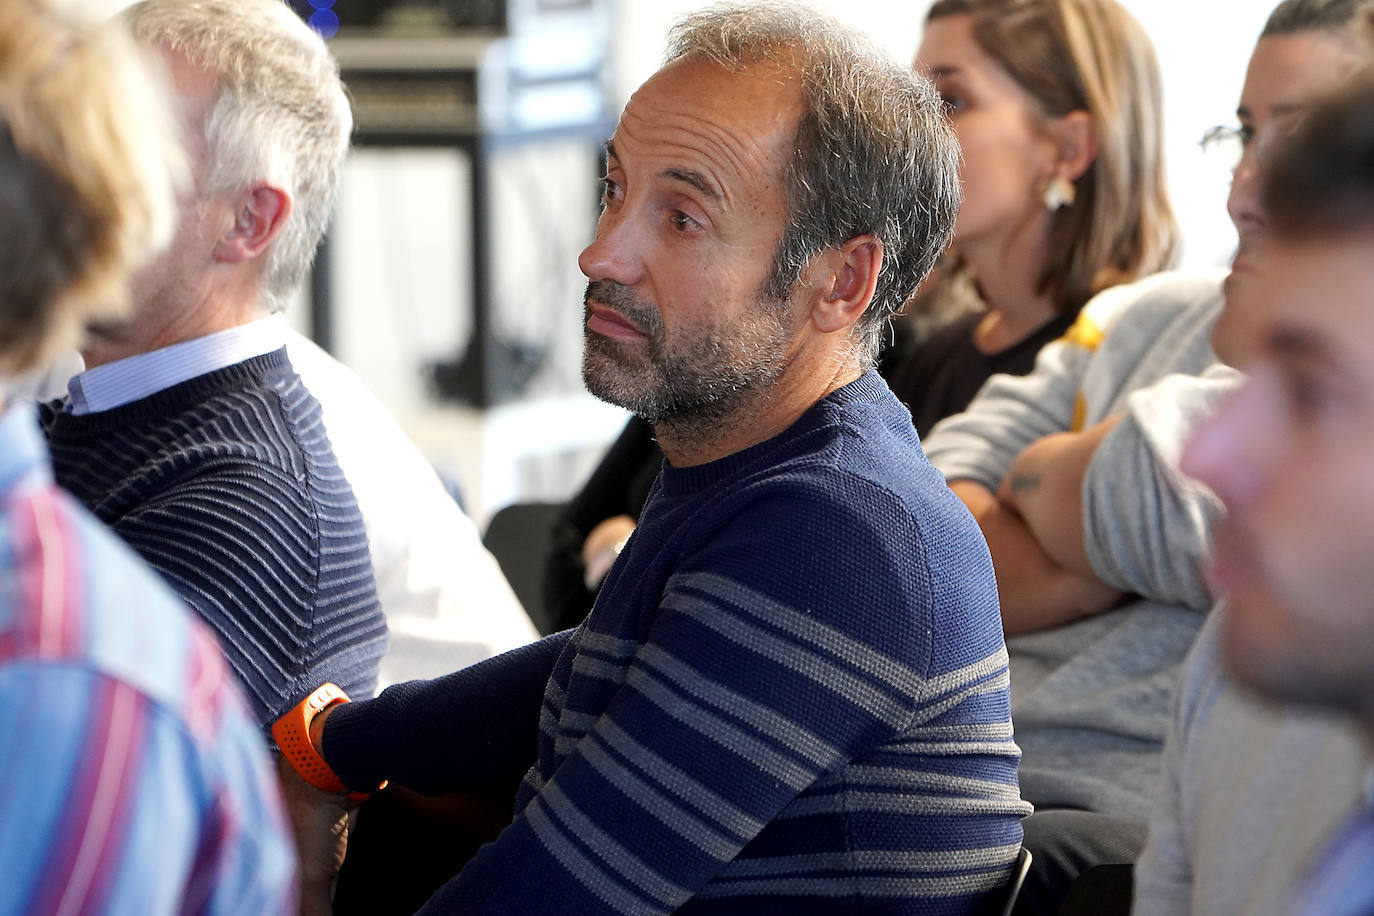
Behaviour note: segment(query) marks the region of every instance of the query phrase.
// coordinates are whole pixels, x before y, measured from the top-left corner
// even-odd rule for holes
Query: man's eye
[[[602,190],[601,197],[603,205],[608,202],[617,199],[620,192],[620,185],[613,179],[608,176],[606,176],[601,179]]]
[[[1294,410],[1299,416],[1314,417],[1320,415],[1330,406],[1333,400],[1333,393],[1323,381],[1305,373],[1301,373],[1287,377],[1285,385],[1288,399]]]
[[[1254,140],[1256,132],[1252,126],[1246,125],[1241,125],[1236,134],[1243,148],[1248,148]]]
[[[966,104],[963,98],[959,95],[948,92],[940,93],[944,109],[947,114],[954,114],[964,109]]]
[[[673,210],[670,215],[670,220],[674,228],[680,231],[690,231],[701,227],[696,220],[679,210]]]

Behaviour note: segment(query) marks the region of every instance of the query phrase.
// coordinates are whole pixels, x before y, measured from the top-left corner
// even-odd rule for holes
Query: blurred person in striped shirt
[[[78,330],[95,316],[115,314],[127,300],[126,273],[169,236],[174,208],[173,177],[182,166],[161,93],[121,29],[68,19],[44,0],[0,3],[0,458],[0,845],[7,876],[0,884],[0,913],[283,913],[295,907],[294,863],[274,774],[257,728],[212,635],[142,561],[53,483],[48,456],[33,408],[5,400],[5,386],[75,343]]]

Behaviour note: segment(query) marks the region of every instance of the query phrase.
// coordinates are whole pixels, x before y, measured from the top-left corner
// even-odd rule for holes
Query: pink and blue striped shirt
[[[288,912],[294,903],[294,860],[273,773],[261,738],[213,637],[133,553],[54,485],[36,417],[27,407],[0,412],[0,856],[6,875],[0,886],[0,914],[170,913],[263,914]]]

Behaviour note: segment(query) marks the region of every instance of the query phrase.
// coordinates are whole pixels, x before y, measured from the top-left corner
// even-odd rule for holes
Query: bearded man
[[[375,700],[345,705],[335,690],[314,696],[282,731],[282,748],[320,787],[374,789],[384,778],[433,795],[497,782],[522,771],[513,822],[431,898],[424,912],[574,913],[579,912],[971,912],[1004,883],[1018,851],[1022,815],[1009,713],[1007,664],[990,558],[974,521],[923,457],[909,414],[870,367],[883,328],[945,247],[957,201],[957,151],[932,88],[840,25],[788,7],[740,7],[699,13],[676,28],[666,65],[632,97],[608,146],[603,208],[595,239],[578,260],[587,278],[585,379],[590,391],[650,421],[667,460],[643,514],[583,625],[436,681],[395,686]]]

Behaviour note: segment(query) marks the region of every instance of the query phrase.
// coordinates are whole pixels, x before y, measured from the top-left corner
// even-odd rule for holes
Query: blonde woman
[[[1153,47],[1138,23],[1114,0],[937,0],[930,10],[915,67],[935,82],[961,144],[964,202],[956,224],[952,273],[972,280],[982,306],[932,333],[888,375],[893,391],[911,407],[918,431],[924,435],[939,419],[963,409],[990,374],[1028,372],[1040,347],[1067,331],[1080,307],[1100,290],[1158,271],[1170,265],[1178,244],[1178,230],[1166,192],[1162,144],[1160,79]]]

